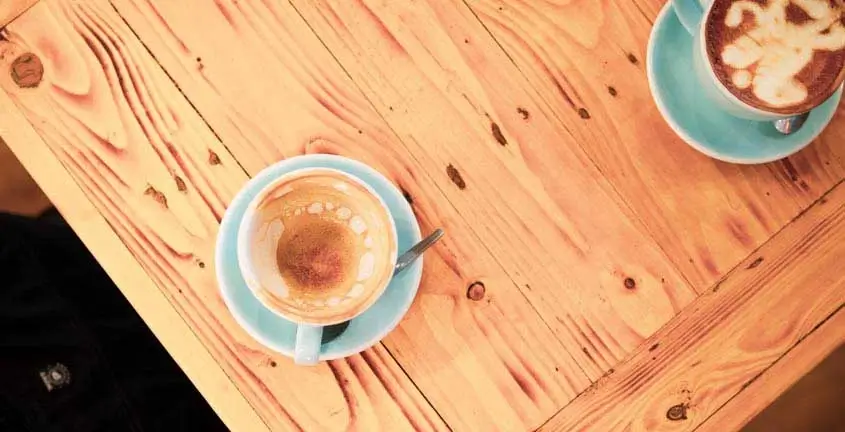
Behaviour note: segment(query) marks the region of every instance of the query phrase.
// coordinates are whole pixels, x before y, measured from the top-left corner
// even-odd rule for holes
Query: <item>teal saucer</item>
[[[370,185],[381,197],[388,206],[396,225],[400,254],[421,240],[419,226],[411,208],[398,189],[388,180],[375,170],[357,161],[332,155],[306,155],[286,159],[265,169],[247,183],[230,204],[223,218],[217,238],[215,259],[217,277],[223,300],[236,320],[251,336],[264,345],[287,356],[292,358],[297,326],[266,308],[254,297],[242,278],[238,263],[237,250],[237,232],[244,213],[249,203],[261,189],[278,177],[295,169],[317,167],[333,168],[353,175]],[[422,257],[400,274],[393,277],[388,287],[376,303],[360,315],[352,320],[346,330],[334,339],[322,345],[319,360],[324,361],[353,355],[374,345],[396,327],[411,305],[418,289],[422,273]]]
[[[842,94],[842,87],[824,103],[813,110],[802,128],[791,135],[785,136],[776,131],[771,123],[746,120],[734,117],[717,108],[704,93],[693,68],[692,47],[692,38],[677,18],[670,1],[663,7],[654,24],[650,37],[647,55],[647,72],[652,95],[660,112],[672,129],[692,147],[711,157],[728,162],[745,164],[766,163],[786,157],[802,149],[818,136],[832,118]]]

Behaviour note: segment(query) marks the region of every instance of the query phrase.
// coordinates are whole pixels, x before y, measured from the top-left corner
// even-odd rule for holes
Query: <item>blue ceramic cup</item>
[[[319,361],[324,327],[348,321],[362,314],[380,298],[391,281],[397,256],[398,242],[396,226],[388,206],[375,190],[362,180],[347,172],[325,167],[310,167],[290,171],[264,186],[251,201],[245,211],[237,234],[237,255],[241,274],[249,290],[268,310],[297,325],[293,356],[297,364],[313,365]],[[260,209],[279,200],[284,201],[292,189],[290,185],[297,181],[314,181],[315,176],[330,179],[329,189],[338,194],[366,203],[361,208],[372,209],[355,216],[339,203],[336,208],[331,202],[314,201],[315,208],[309,207],[296,210],[297,217],[307,217],[310,212],[321,216],[347,211],[340,222],[352,226],[358,222],[361,236],[367,235],[367,261],[362,258],[358,266],[359,281],[364,268],[369,268],[366,282],[357,283],[350,289],[324,298],[290,288],[276,265],[276,248],[285,226],[277,217],[266,217]]]
[[[701,84],[704,93],[714,104],[727,113],[740,118],[759,121],[773,121],[801,114],[800,112],[785,114],[766,111],[746,104],[730,92],[717,77],[707,56],[705,32],[706,23],[710,16],[710,12],[715,0],[672,0],[673,8],[679,20],[693,38],[693,63],[696,75]]]

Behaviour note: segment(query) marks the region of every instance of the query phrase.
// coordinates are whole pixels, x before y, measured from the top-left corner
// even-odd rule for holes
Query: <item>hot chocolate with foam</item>
[[[845,77],[845,0],[715,0],[704,23],[704,43],[708,59],[718,79],[729,92],[748,105],[764,111],[781,114],[793,114],[807,111],[820,104],[834,93]]]
[[[318,169],[284,179],[266,190],[256,201],[249,255],[253,261],[257,280],[247,282],[266,305],[292,320],[317,324],[329,324],[343,321],[357,315],[377,299],[390,279],[396,259],[396,235],[390,215],[378,197],[360,181],[338,171],[327,169]]]

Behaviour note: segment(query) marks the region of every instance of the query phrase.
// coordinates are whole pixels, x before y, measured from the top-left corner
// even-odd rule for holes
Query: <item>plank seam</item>
[[[241,169],[248,177],[252,177],[249,172],[240,162],[226,144],[226,143],[215,130],[181,88],[176,81],[164,67],[160,63],[152,51],[117,8],[111,0],[109,0],[109,4],[150,56],[156,63],[202,121],[209,129],[215,137],[222,145]],[[408,374],[406,370],[384,343],[380,340],[379,344],[387,351],[391,358],[414,386],[414,387],[437,415],[442,422],[450,431],[453,430],[434,406],[425,394]],[[269,428],[269,426],[250,400],[244,396],[244,398]],[[349,75],[345,68],[341,65],[345,73]],[[300,13],[300,17],[307,23]]]
[[[838,313],[845,308],[845,303],[839,305],[839,307],[818,323],[806,334],[793,344],[790,348],[786,350],[775,360],[752,378],[742,384],[739,391],[734,394],[721,405],[710,413],[694,430],[695,431],[701,428],[719,411],[731,402],[749,387],[753,383],[766,373],[786,356],[808,337],[833,318]]]
[[[159,68],[175,87],[189,105],[194,112],[226,150],[234,161],[247,176],[248,178],[252,177],[246,169],[234,155],[215,129],[211,125],[184,92],[176,81],[158,60],[152,51],[126,19],[123,16],[111,0],[108,3],[139,43],[155,62]]]
[[[31,4],[24,9],[13,16],[9,20],[5,22],[0,22],[0,31],[4,30],[6,26],[12,23],[23,15],[39,2],[41,0],[37,0]]]
[[[740,270],[741,266],[747,259],[756,254],[789,227],[802,217],[810,210],[826,199],[835,189],[845,183],[845,178],[838,181],[829,189],[812,203],[800,212],[786,224],[778,230],[764,242],[741,260],[722,277],[708,288],[705,292],[711,292],[716,289],[732,275]],[[845,306],[844,304],[815,326],[812,330],[802,337],[791,347],[764,369],[767,370],[786,354],[790,351],[812,333],[837,312]],[[590,387],[580,393],[568,403],[562,407],[539,427],[534,430],[540,430],[575,401],[586,393]],[[638,350],[650,342],[647,338],[645,342],[633,350],[622,360],[616,363],[612,370],[629,361]],[[701,299],[705,296],[702,294],[694,301],[685,307],[685,310],[690,308]],[[655,334],[672,323],[675,317],[656,331]],[[697,428],[706,422],[717,410],[714,410]],[[733,398],[743,390],[741,389],[727,401]],[[750,382],[757,379],[762,373],[754,377]]]
[[[694,293],[699,295],[705,290],[699,291],[691,281],[660,243],[653,232],[648,226],[641,215],[633,209],[629,202],[614,184],[606,177],[595,159],[585,149],[579,140],[574,140],[577,144],[581,154],[587,158],[592,166],[601,176],[604,181],[605,185],[602,189],[608,189],[618,200],[632,217],[627,217],[637,228],[643,230],[652,241],[669,265],[681,278]],[[550,117],[555,119],[554,126],[559,127],[571,134],[569,130],[562,123],[547,100],[528,78],[525,72],[504,47],[470,4],[466,0],[462,0],[465,5],[500,49],[511,62],[534,93],[540,95],[540,101],[550,113]]]

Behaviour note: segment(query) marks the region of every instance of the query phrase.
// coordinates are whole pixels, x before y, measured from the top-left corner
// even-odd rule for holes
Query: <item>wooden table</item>
[[[759,166],[737,166],[710,160],[686,146],[664,123],[650,97],[643,61],[650,27],[664,0],[289,0],[172,0],[2,1],[0,17],[9,22],[0,45],[0,133],[208,401],[233,430],[531,430],[737,429],[845,339],[845,185],[845,109],[809,148],[783,161]],[[376,167],[404,191],[425,231],[442,225],[449,235],[426,259],[422,289],[407,317],[382,343],[359,355],[310,368],[298,367],[252,340],[235,322],[218,295],[213,266],[215,234],[227,204],[250,176],[277,160],[303,153],[334,153],[358,159]]]

